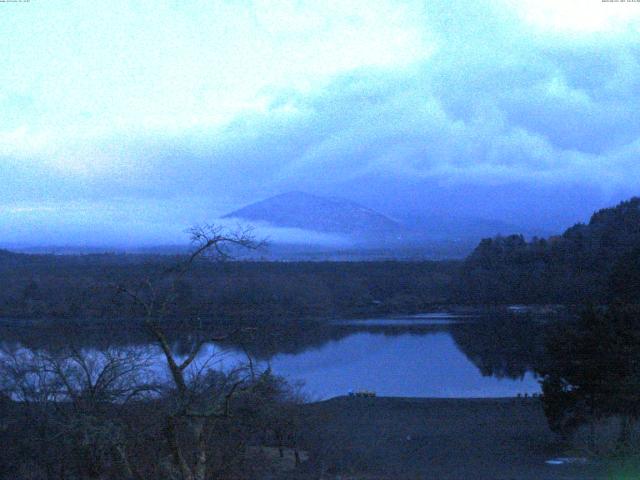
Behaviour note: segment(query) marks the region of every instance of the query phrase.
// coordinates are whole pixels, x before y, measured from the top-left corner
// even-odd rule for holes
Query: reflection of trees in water
[[[260,360],[268,360],[278,354],[298,354],[311,349],[318,349],[329,342],[338,341],[358,333],[374,333],[388,336],[411,335],[424,335],[446,331],[449,325],[391,326],[338,325],[309,321],[278,327],[240,329],[223,342],[217,343],[229,348],[243,350]],[[151,342],[151,338],[142,325],[129,323],[112,325],[107,329],[104,325],[90,326],[65,323],[63,324],[33,326],[25,328],[0,328],[0,342],[7,344],[20,344],[27,348],[38,350],[54,350],[73,344],[76,348],[99,349],[116,346],[140,346]],[[197,341],[208,336],[220,336],[221,332],[233,331],[236,329],[216,327],[208,324],[198,328],[193,325],[177,325],[167,329],[167,335],[176,355],[187,354]]]
[[[544,345],[545,323],[522,317],[505,315],[492,318],[481,322],[453,324],[449,330],[458,347],[479,370],[485,376],[492,376],[500,378],[521,378],[529,371],[533,371],[540,363],[544,355]]]
[[[223,343],[224,347],[245,351],[258,360],[268,360],[279,354],[298,354],[311,349],[319,349],[330,342],[336,342],[358,333],[381,334],[387,336],[413,335],[420,336],[446,332],[451,335],[457,346],[480,371],[483,375],[504,378],[518,378],[535,369],[543,356],[544,323],[519,316],[492,316],[473,321],[447,324],[423,325],[369,325],[345,324],[341,325],[312,322],[291,323],[286,326],[242,331]],[[103,349],[107,347],[144,345],[151,341],[143,326],[125,322],[121,324],[111,324],[109,329],[102,325],[89,327],[70,324],[21,328],[5,328],[0,331],[0,337],[3,343],[19,343],[28,348],[51,350],[71,344],[78,348],[88,348]],[[176,355],[189,354],[196,340],[208,336],[216,336],[226,329],[207,324],[198,328],[192,325],[176,325],[167,332]]]
[[[9,326],[0,327],[0,342],[6,344],[18,344],[30,349],[52,351],[72,345],[76,348],[101,350],[111,347],[118,347],[141,346],[153,343],[153,339],[142,323],[129,321],[125,322],[84,323],[62,322],[45,323],[23,327]],[[178,323],[172,324],[167,322],[167,336],[177,354],[188,353],[195,343],[203,337],[216,337],[229,331],[229,328],[210,325],[196,326],[192,324]]]
[[[319,349],[330,342],[336,342],[355,334],[362,333],[381,334],[387,336],[413,335],[422,336],[447,331],[448,325],[436,325],[402,326],[395,327],[386,325],[382,326],[360,325],[313,324],[294,329],[290,328],[265,332],[257,331],[252,335],[247,335],[233,339],[227,345],[231,347],[241,345],[253,356],[260,360],[268,360],[274,356],[280,354],[296,355],[312,349]]]
[[[54,351],[67,348],[71,346],[78,349],[88,349],[103,350],[113,347],[141,346],[150,343],[150,338],[141,325],[119,323],[87,325],[68,322],[58,322],[50,324],[34,325],[24,327],[0,327],[0,343],[7,345],[20,345],[26,348],[34,350]]]

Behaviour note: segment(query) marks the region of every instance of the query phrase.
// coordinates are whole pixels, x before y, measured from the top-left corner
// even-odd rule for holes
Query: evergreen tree
[[[543,404],[551,429],[566,435],[582,424],[593,424],[601,419],[615,416],[621,418],[620,443],[628,441],[629,425],[640,417],[640,313],[631,307],[614,306],[604,310],[589,308],[575,324],[562,326],[547,341],[547,359],[539,370],[543,392]]]

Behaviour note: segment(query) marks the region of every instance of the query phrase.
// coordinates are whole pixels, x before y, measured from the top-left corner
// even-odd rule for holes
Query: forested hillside
[[[603,303],[618,298],[630,299],[639,293],[640,223],[640,198],[633,198],[614,207],[601,210],[593,214],[588,224],[578,224],[566,230],[562,235],[545,239],[534,239],[528,242],[520,234],[483,240],[464,263],[456,295],[460,301],[479,303],[580,303],[584,302]]]

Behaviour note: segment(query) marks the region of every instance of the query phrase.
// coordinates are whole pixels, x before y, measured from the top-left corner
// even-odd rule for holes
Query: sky
[[[489,219],[553,231],[588,219],[589,212],[640,192],[640,2],[550,0],[260,1],[134,1],[33,0],[0,5],[0,244],[109,244],[173,243],[193,224],[214,221],[220,215],[257,200],[292,190],[349,198],[401,220],[412,221],[432,215]]]

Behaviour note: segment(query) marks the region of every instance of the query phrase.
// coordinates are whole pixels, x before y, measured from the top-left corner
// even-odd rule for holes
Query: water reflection
[[[363,389],[376,391],[380,395],[442,397],[496,397],[538,392],[540,387],[531,372],[544,355],[542,348],[545,324],[512,315],[499,316],[453,315],[439,313],[407,317],[340,321],[322,325],[301,325],[297,328],[272,329],[267,333],[256,330],[251,334],[237,336],[227,342],[208,345],[200,354],[203,360],[216,353],[222,368],[230,368],[250,355],[264,365],[270,364],[275,373],[305,384],[304,391],[314,400],[345,394],[351,390]],[[18,345],[30,349],[53,349],[71,343],[82,349],[103,349],[113,345],[142,346],[150,342],[142,328],[81,328],[68,325],[64,328],[5,328],[1,330],[2,345]],[[187,355],[196,339],[213,330],[209,327],[201,329],[175,328],[170,334],[173,350],[180,355]],[[163,363],[158,351],[158,366]]]
[[[354,389],[370,390],[386,396],[467,397],[490,397],[513,396],[522,392],[532,393],[540,390],[534,377],[528,373],[517,379],[510,379],[486,376],[459,349],[450,333],[441,332],[424,335],[405,334],[392,336],[376,333],[359,332],[337,341],[331,341],[317,349],[308,350],[300,354],[277,354],[271,361],[274,371],[293,379],[304,379],[305,391],[314,398],[326,398],[343,394]]]

